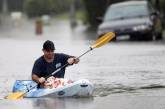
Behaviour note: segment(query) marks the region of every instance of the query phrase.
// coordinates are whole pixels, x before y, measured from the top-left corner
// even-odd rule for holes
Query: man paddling
[[[44,87],[45,79],[45,77],[49,75],[55,71],[55,70],[68,63],[69,65],[76,64],[79,62],[79,58],[78,60],[76,57],[61,53],[54,53],[55,49],[54,43],[52,41],[48,40],[44,42],[42,52],[43,50],[43,55],[36,60],[33,66],[32,73],[32,80],[36,82],[42,86]],[[65,72],[65,68],[62,69],[53,75],[54,78],[64,78]]]

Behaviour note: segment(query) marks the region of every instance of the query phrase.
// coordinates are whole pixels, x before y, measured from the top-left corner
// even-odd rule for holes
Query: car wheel
[[[154,32],[150,32],[152,33],[149,33],[145,35],[144,34],[144,39],[148,41],[155,40],[156,36]]]
[[[133,34],[130,35],[130,40],[133,41],[138,40],[138,39],[137,35]]]
[[[162,34],[163,33],[158,33],[156,37],[156,40],[160,40],[163,39]]]
[[[112,40],[112,41],[116,41],[117,40],[117,36],[115,36]]]

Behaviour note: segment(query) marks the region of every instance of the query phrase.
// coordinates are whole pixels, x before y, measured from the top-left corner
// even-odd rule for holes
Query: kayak
[[[37,86],[37,83],[31,80],[16,80],[13,87],[13,92],[28,92],[23,96],[28,98],[45,97],[87,97],[92,96],[93,90],[94,89],[93,85],[89,80],[85,79],[81,79],[81,80],[76,81],[72,83],[59,87],[55,88],[38,88],[34,86]],[[30,88],[35,87],[32,89]],[[32,90],[29,90],[30,89]]]

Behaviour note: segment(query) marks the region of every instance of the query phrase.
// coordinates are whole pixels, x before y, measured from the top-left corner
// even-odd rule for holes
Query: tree
[[[41,16],[45,14],[51,14],[52,10],[53,12],[53,6],[54,8],[53,4],[53,0],[26,0],[25,3],[24,7],[25,11],[29,17],[34,17]]]
[[[95,19],[98,17],[102,17],[104,14],[108,6],[112,3],[118,2],[121,1],[126,1],[124,0],[96,0],[98,1],[94,0],[83,0],[84,4],[86,9],[87,19],[92,28],[97,28],[97,27],[100,22],[99,22]]]
[[[96,0],[98,1],[94,0],[84,0],[84,2],[86,10],[87,19],[90,25],[95,28],[97,27],[98,23],[96,20],[96,16],[97,17],[103,16],[104,13],[107,6],[106,7],[107,0]]]

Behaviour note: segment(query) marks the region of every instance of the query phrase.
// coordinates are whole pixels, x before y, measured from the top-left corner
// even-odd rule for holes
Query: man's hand
[[[43,77],[42,77],[38,79],[39,83],[41,83],[41,84],[45,82],[45,78]]]
[[[73,64],[77,64],[79,61],[79,59],[74,57],[75,58],[69,58],[67,62],[71,65]]]

